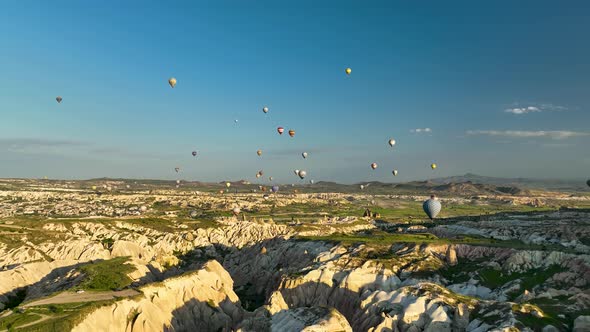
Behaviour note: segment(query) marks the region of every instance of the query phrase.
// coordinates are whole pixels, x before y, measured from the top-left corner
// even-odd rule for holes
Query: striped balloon
[[[423,208],[425,212],[431,220],[435,218],[440,212],[442,207],[440,202],[433,196],[431,196],[431,198],[427,200],[423,203]]]

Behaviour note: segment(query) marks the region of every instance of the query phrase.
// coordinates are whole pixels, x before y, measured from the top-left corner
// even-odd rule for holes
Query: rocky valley
[[[264,194],[262,187],[237,182],[226,192],[221,184],[186,183],[178,189],[173,184],[102,179],[86,181],[4,180],[0,181],[0,331],[405,331],[590,331],[590,195],[540,191],[498,190],[470,183],[426,187],[423,192],[382,188],[350,192],[324,191],[309,185],[291,187],[274,194]],[[432,191],[439,195],[444,209],[434,222],[425,217],[421,205]]]

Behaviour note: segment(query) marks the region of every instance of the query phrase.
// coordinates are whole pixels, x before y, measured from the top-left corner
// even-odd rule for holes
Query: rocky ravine
[[[48,222],[42,226],[46,238],[36,236],[32,229],[29,234],[14,235],[23,246],[1,246],[0,303],[7,304],[19,290],[25,290],[26,297],[21,307],[35,299],[68,289],[77,284],[81,277],[76,268],[83,262],[129,256],[135,269],[130,275],[141,294],[132,298],[120,299],[88,312],[73,329],[77,331],[333,331],[533,331],[585,331],[589,323],[584,313],[590,308],[590,259],[587,255],[548,250],[538,251],[485,246],[393,243],[379,246],[352,244],[341,245],[319,241],[304,241],[290,238],[293,233],[288,227],[268,223],[241,221],[230,218],[211,228],[179,229],[175,232],[160,231],[119,220],[113,223],[75,222],[66,226]],[[439,232],[455,232],[457,227],[440,227]],[[494,222],[486,222],[484,227],[494,227]],[[472,223],[458,226],[475,228]],[[526,230],[521,226],[518,235]]]

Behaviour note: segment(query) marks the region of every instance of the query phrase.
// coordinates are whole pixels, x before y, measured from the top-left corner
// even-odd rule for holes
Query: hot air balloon
[[[96,190],[98,188],[96,186],[92,186],[92,190]]]
[[[433,170],[437,168],[437,164],[433,163],[432,162],[431,167]]]
[[[192,156],[196,157],[197,155],[197,151],[193,151],[192,154]]]
[[[140,211],[142,212],[146,212],[147,211],[147,207],[143,205],[143,206],[140,207]]]
[[[259,174],[261,175],[259,176],[263,176],[264,175],[263,170],[259,170],[258,173]]]
[[[271,177],[273,176],[269,177],[269,181],[273,181],[273,177]]]
[[[56,99],[57,102],[60,103],[62,102],[62,97],[61,96],[57,96]]]
[[[398,172],[399,171],[394,169],[392,172],[393,175],[396,176],[397,176]]]
[[[391,147],[393,147],[396,143],[397,142],[393,139],[390,139],[388,142]]]
[[[232,211],[233,214],[237,216],[239,213],[240,215],[241,209],[238,207],[234,207]]]
[[[262,111],[266,114],[267,113],[269,112],[269,108],[267,107],[263,107]]]
[[[360,187],[361,190],[364,190],[365,186],[361,184]]]
[[[278,185],[273,185],[275,186],[272,186],[271,190],[274,194],[275,193],[279,191],[279,187]]]
[[[347,75],[350,75],[352,71],[351,68],[346,68],[345,71]]]
[[[179,167],[175,167],[175,171],[178,173],[180,169]]]
[[[234,122],[237,123],[240,121],[237,119],[235,119]]]
[[[303,152],[302,155],[303,158],[306,159],[308,155],[308,153],[307,152]]]
[[[267,194],[264,194],[263,197],[264,200],[267,200],[271,197]]]
[[[589,180],[588,179],[586,183],[590,188],[590,179]]]
[[[219,190],[219,193],[222,194],[224,193],[224,190]]]
[[[256,175],[256,178],[260,178],[261,176],[262,175],[258,172]]]
[[[231,183],[230,182],[226,182],[226,184],[225,184],[228,189],[231,185]]]
[[[173,77],[169,79],[168,82],[171,87],[174,88],[177,82],[177,80]]]
[[[302,170],[298,172],[299,177],[302,179],[304,179],[307,173],[305,172],[307,171]]]
[[[130,185],[126,185],[126,188],[129,189],[130,189]]]
[[[441,204],[438,200],[434,195],[431,195],[430,199],[429,199],[423,203],[423,208],[425,212],[432,221],[440,212],[441,210]]]
[[[278,126],[277,131],[281,136],[283,134],[284,130],[284,128],[283,127],[279,127]]]
[[[298,177],[299,175],[300,170],[294,170],[294,172]]]
[[[314,185],[312,184],[314,184],[314,180],[312,178],[310,181],[310,184]]]
[[[290,137],[294,137],[295,136],[295,132],[292,128],[288,133]]]
[[[257,155],[260,156],[262,155],[262,150],[257,150]]]
[[[371,166],[372,169],[374,170],[378,167],[377,163],[372,163]]]
[[[176,180],[176,184],[180,184],[181,181],[180,180]]]

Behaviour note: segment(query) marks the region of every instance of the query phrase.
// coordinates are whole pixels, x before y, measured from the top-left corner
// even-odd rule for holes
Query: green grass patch
[[[11,315],[0,319],[0,330],[5,330],[12,331],[18,328],[19,326],[34,322],[42,318],[40,315],[32,313],[24,313],[20,314],[18,313],[14,313]]]
[[[105,291],[121,289],[130,285],[133,281],[126,275],[136,270],[135,267],[127,263],[130,257],[118,257],[114,259],[85,264],[79,267],[78,270],[85,275],[84,280],[76,287],[79,289],[98,291]]]

